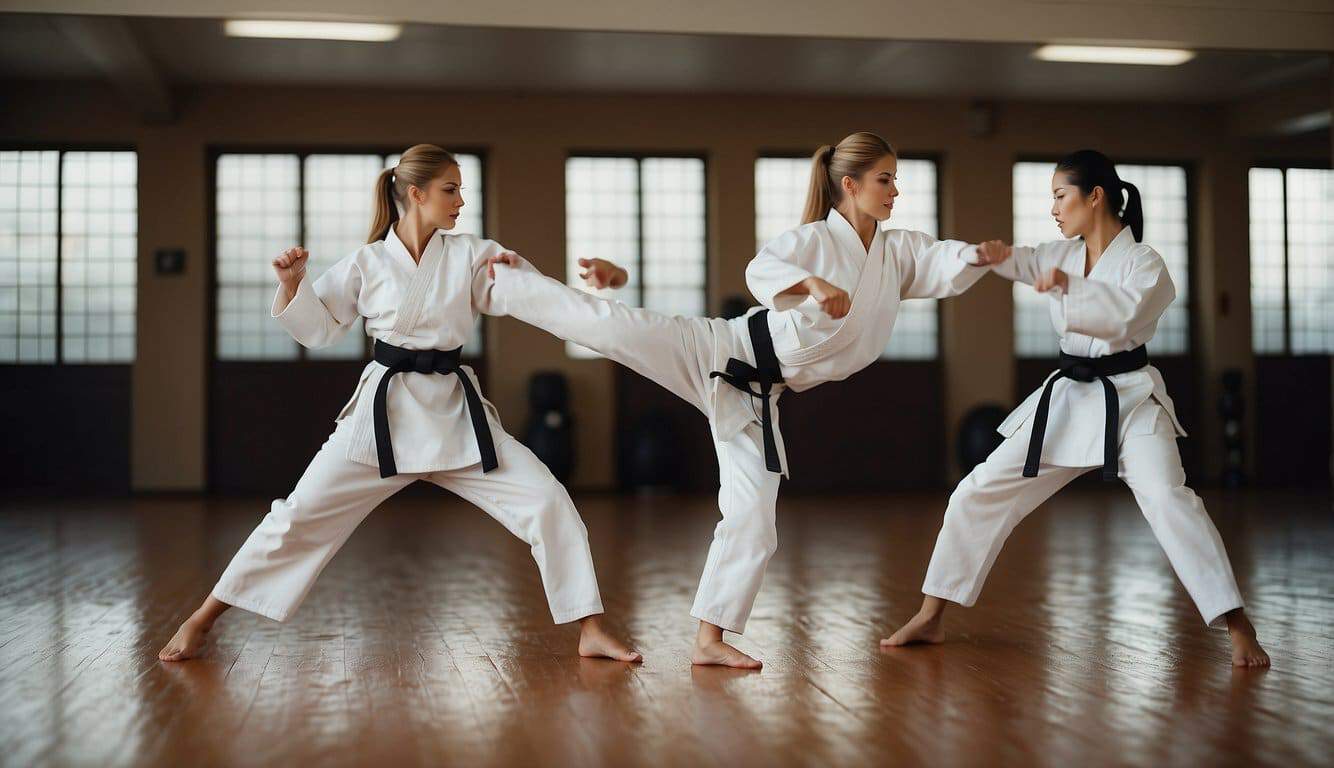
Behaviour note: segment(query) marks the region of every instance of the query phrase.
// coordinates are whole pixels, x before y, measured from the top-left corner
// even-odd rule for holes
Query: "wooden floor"
[[[1225,633],[1205,629],[1124,489],[1112,493],[1073,489],[1043,508],[1013,534],[978,607],[951,614],[944,646],[883,652],[876,641],[913,612],[946,495],[784,498],[780,503],[780,545],[741,647],[764,658],[762,673],[691,668],[686,657],[694,626],[687,613],[715,520],[711,498],[584,497],[578,500],[590,530],[603,596],[614,624],[647,655],[642,667],[576,657],[574,628],[550,626],[537,575],[525,547],[487,517],[442,492],[393,499],[372,515],[332,564],[294,619],[282,625],[234,610],[220,620],[217,643],[203,660],[169,666],[153,655],[209,587],[266,507],[265,500],[0,501],[0,763],[11,765],[683,765],[1254,765],[1330,764],[1334,751],[1334,523],[1329,496],[1206,494],[1274,667],[1269,672],[1231,670]]]

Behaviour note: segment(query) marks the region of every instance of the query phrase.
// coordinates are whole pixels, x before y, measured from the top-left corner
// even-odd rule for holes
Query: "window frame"
[[[571,149],[566,152],[562,168],[562,182],[564,193],[568,197],[568,177],[565,171],[571,159],[627,159],[636,161],[638,228],[636,259],[634,267],[640,277],[638,283],[637,306],[643,307],[646,287],[644,264],[644,230],[645,219],[643,201],[643,161],[647,159],[697,159],[703,163],[704,189],[703,231],[704,235],[704,259],[703,306],[707,316],[712,305],[713,282],[710,278],[713,259],[710,207],[713,201],[710,179],[710,158],[706,151],[676,150],[657,151],[637,149],[624,151],[604,149]],[[562,254],[566,263],[563,268],[568,269],[568,227],[562,242]],[[567,225],[569,213],[566,209],[562,218],[563,226]],[[564,277],[567,284],[570,277],[567,273]]]
[[[1287,171],[1295,169],[1324,170],[1334,169],[1329,162],[1311,158],[1289,159],[1261,158],[1247,164],[1247,220],[1248,226],[1247,249],[1247,263],[1249,271],[1251,258],[1249,224],[1250,196],[1249,171],[1253,169],[1271,169],[1281,171],[1283,210],[1283,350],[1259,352],[1254,347],[1254,331],[1251,332],[1250,344],[1254,355],[1273,358],[1313,358],[1328,357],[1330,353],[1308,353],[1294,354],[1292,340],[1292,319],[1291,282],[1289,266],[1290,244],[1288,233],[1288,206]],[[1254,311],[1248,294],[1247,299],[1250,323],[1254,324]]]
[[[0,368],[36,368],[74,367],[85,368],[134,366],[139,358],[139,342],[137,330],[139,281],[138,276],[142,254],[139,227],[142,217],[140,202],[139,145],[128,142],[96,142],[0,141],[0,151],[57,151],[56,208],[56,250],[55,359],[51,361],[0,361]],[[135,352],[133,360],[123,361],[66,362],[64,351],[64,293],[62,281],[64,260],[63,225],[64,156],[65,152],[133,152],[136,160],[135,192],[136,196],[135,265],[136,280],[135,325]]]
[[[370,360],[372,344],[368,336],[363,343],[363,356],[355,359],[313,358],[305,347],[297,344],[297,357],[290,359],[223,359],[218,356],[218,310],[219,281],[217,189],[219,157],[229,154],[254,155],[278,154],[295,155],[297,159],[297,222],[298,244],[306,242],[306,218],[305,159],[312,155],[360,155],[377,154],[383,158],[404,152],[406,147],[375,144],[367,145],[247,144],[213,144],[206,147],[206,197],[208,280],[207,355],[211,363],[250,365],[333,364]],[[483,180],[481,225],[484,238],[491,227],[490,206],[486,204],[488,157],[485,147],[458,146],[447,149],[452,154],[464,154],[478,157]],[[485,360],[487,348],[486,324],[483,320],[480,324],[481,354],[474,356],[465,356],[464,361],[477,362]]]

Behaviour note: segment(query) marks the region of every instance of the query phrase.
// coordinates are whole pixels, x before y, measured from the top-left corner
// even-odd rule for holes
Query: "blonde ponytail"
[[[373,219],[367,243],[375,242],[386,238],[390,228],[398,220],[398,212],[394,194],[394,169],[386,169],[381,172],[375,184],[373,204]]]
[[[813,155],[808,191],[802,219],[803,224],[824,220],[833,206],[834,197],[830,185],[829,164],[836,147],[827,144],[821,146]]]

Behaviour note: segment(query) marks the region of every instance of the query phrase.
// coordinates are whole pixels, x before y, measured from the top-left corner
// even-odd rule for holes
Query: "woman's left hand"
[[[578,260],[578,265],[586,271],[579,273],[587,285],[595,289],[612,288],[620,288],[628,282],[628,272],[612,262],[598,258],[582,258]]]
[[[1060,291],[1064,292],[1068,290],[1068,274],[1058,268],[1052,268],[1038,277],[1034,284],[1035,290],[1041,293],[1059,289]]]
[[[491,257],[487,260],[488,270],[488,274],[493,281],[496,277],[495,270],[495,264],[503,264],[510,267],[517,267],[520,263],[520,258],[517,253],[510,251],[504,251],[499,254]]]
[[[994,265],[1002,263],[1012,255],[1012,247],[999,240],[990,240],[978,244],[977,249],[978,259],[977,266]]]

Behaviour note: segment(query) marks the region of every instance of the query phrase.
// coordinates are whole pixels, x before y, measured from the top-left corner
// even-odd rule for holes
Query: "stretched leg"
[[[1029,431],[1022,430],[1006,440],[962,481],[951,496],[923,586],[924,600],[918,614],[881,644],[888,646],[939,642],[944,638],[941,620],[947,601],[969,606],[974,604],[1001,548],[1015,526],[1044,501],[1087,469],[1040,465],[1037,478],[1024,478],[1022,472],[1027,450]]]
[[[781,476],[766,469],[760,424],[750,423],[728,442],[715,441],[720,473],[719,508],[723,518],[717,525],[692,611],[701,624],[692,661],[697,664],[716,664],[746,668],[759,668],[759,662],[722,641],[722,631],[743,632],[769,560],[777,548],[776,519],[776,500]]]
[[[289,497],[272,502],[271,509],[235,555],[207,599],[160,652],[160,659],[174,661],[192,658],[202,652],[206,636],[217,617],[231,605],[280,621],[286,620],[304,598],[322,570],[360,522],[379,503],[418,477],[412,474],[380,479],[378,468],[347,460],[341,429],[334,432],[317,453]]]
[[[1192,598],[1206,623],[1216,627],[1228,626],[1233,648],[1233,663],[1238,666],[1267,666],[1270,660],[1257,641],[1254,628],[1245,617],[1243,603],[1221,538],[1198,496],[1186,484],[1172,425],[1164,412],[1159,412],[1153,433],[1126,437],[1121,450],[1121,474],[1132,492],[1177,575]]]
[[[468,500],[502,523],[511,533],[528,543],[541,575],[553,619],[557,624],[579,620],[581,625],[580,655],[604,657],[627,661],[640,661],[642,657],[603,630],[597,618],[603,611],[585,526],[567,492],[529,448],[510,438],[497,446],[499,468],[484,474],[479,465],[431,474],[428,479]]]
[[[499,266],[496,270],[494,307],[498,310],[562,339],[588,347],[654,381],[707,413],[710,371],[717,368],[713,338],[715,324],[725,326],[726,321],[672,316],[596,297],[541,274],[531,267],[515,268]]]

